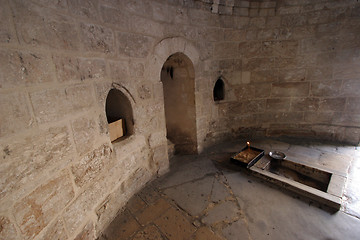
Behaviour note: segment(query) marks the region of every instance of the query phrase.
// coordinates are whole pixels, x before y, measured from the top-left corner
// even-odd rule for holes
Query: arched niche
[[[215,102],[219,101],[224,100],[225,96],[225,86],[224,81],[220,78],[219,77],[215,84],[213,90],[213,99]]]
[[[168,57],[163,66],[161,72],[161,80],[163,84],[164,98],[167,137],[175,146],[175,152],[181,154],[190,154],[197,153],[196,117],[195,100],[195,73],[193,63],[185,54],[178,52]]]
[[[105,107],[106,115],[109,126],[109,130],[110,136],[112,141],[124,139],[124,138],[133,134],[134,132],[134,127],[133,112],[131,104],[129,100],[126,95],[117,89],[113,88],[109,92],[107,96],[106,101]],[[113,139],[115,135],[118,136],[122,130],[124,136],[120,136],[120,138]]]

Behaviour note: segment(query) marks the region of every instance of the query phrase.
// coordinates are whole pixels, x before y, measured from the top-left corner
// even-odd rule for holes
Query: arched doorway
[[[197,153],[196,117],[195,102],[195,73],[193,64],[189,58],[183,53],[175,53],[168,58],[164,64],[161,71],[161,80],[163,84],[165,111],[167,137],[175,146],[175,153],[184,154],[190,154]]]

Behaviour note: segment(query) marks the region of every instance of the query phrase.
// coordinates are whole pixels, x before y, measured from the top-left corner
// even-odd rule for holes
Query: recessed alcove
[[[107,96],[106,101],[106,105],[105,107],[108,124],[113,124],[117,122],[116,126],[109,127],[110,136],[115,133],[111,131],[123,131],[123,135],[117,140],[121,140],[128,136],[132,135],[134,132],[134,126],[133,113],[130,101],[120,90],[114,88],[110,90]],[[116,141],[117,139],[112,140]]]
[[[224,85],[225,85],[223,80],[220,78],[219,77],[214,86],[213,93],[213,100],[216,101],[224,100],[225,94],[225,89]]]
[[[167,137],[175,146],[175,152],[182,154],[190,154],[198,152],[197,151],[196,120],[195,101],[195,73],[193,63],[185,54],[178,52],[168,57],[162,68],[161,75],[161,80],[163,84],[164,97],[165,115],[166,121]]]

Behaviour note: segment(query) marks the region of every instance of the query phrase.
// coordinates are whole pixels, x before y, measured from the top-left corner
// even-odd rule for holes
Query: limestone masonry
[[[360,3],[356,0],[280,0],[276,1],[202,0],[0,0],[0,222],[0,239],[12,240],[85,239],[96,239],[131,197],[149,181],[167,172],[169,167],[168,150],[172,148],[166,137],[175,143],[175,151],[200,153],[205,148],[229,138],[263,136],[293,136],[322,139],[357,144],[360,139]],[[164,99],[165,81],[187,81],[175,93],[186,108],[178,113],[184,118],[186,130],[173,121]],[[111,143],[108,131],[109,112],[108,93],[112,88],[117,91],[112,114],[124,113],[128,136]],[[214,101],[214,85],[219,78],[223,83],[223,99]],[[177,126],[171,134],[170,126]]]

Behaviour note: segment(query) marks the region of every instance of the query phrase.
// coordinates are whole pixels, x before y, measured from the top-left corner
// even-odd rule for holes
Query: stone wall
[[[152,178],[167,171],[168,167],[163,91],[160,79],[161,68],[169,56],[178,52],[185,54],[193,63],[195,72],[195,98],[197,143],[199,153],[205,147],[226,137],[280,134],[317,137],[358,143],[359,139],[360,119],[359,98],[360,8],[356,0],[336,1],[233,1],[137,0],[123,1],[111,0],[97,1],[0,0],[0,144],[1,148],[0,177],[0,239],[94,239],[132,195]],[[134,118],[134,133],[124,141],[110,143],[105,111],[106,95],[112,87],[120,90],[131,102]],[[214,84],[220,76],[225,81],[225,99],[215,103],[212,98]]]
[[[246,136],[266,135],[271,136],[287,135],[341,141],[358,144],[360,140],[359,82],[360,76],[360,7],[358,1],[300,1],[295,0],[273,1],[214,1],[212,11],[216,14],[220,14],[220,23],[223,39],[216,42],[212,53],[216,59],[208,64],[208,68],[217,70],[226,82],[227,95],[226,100],[214,107],[211,127],[216,130],[209,137]]]

